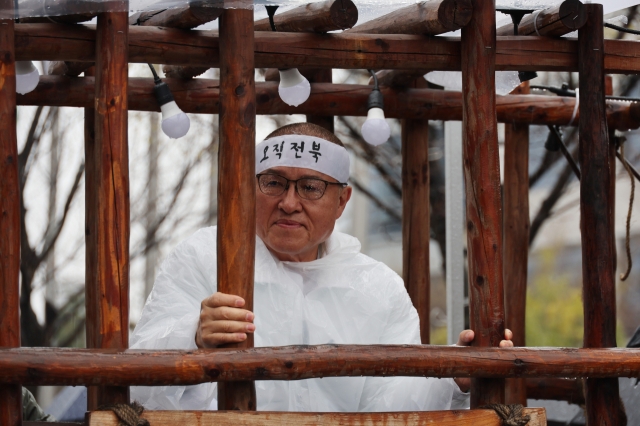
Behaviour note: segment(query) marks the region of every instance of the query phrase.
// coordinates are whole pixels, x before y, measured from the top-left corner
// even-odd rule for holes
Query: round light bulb
[[[309,97],[311,89],[309,81],[295,68],[280,71],[280,82],[278,90],[282,101],[289,105],[296,107],[306,101]]]
[[[167,136],[173,139],[177,139],[183,137],[188,133],[190,126],[190,120],[184,112],[180,110],[174,100],[161,106],[162,118],[161,128]]]
[[[38,71],[31,61],[16,61],[16,92],[20,94],[25,94],[30,92],[34,90],[38,84],[40,75]]]
[[[379,108],[371,108],[368,112],[367,118],[361,129],[362,134],[365,141],[372,145],[377,146],[387,141],[390,136],[390,128],[387,122],[386,122],[383,110]]]

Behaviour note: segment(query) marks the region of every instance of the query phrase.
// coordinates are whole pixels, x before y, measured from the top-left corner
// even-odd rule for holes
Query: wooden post
[[[20,186],[18,176],[18,157],[16,131],[16,92],[14,38],[14,22],[10,19],[0,19],[0,26],[0,86],[0,291],[0,347],[20,347],[19,290],[21,234],[20,223]],[[0,384],[0,424],[10,426],[18,426],[22,424],[22,407],[21,386],[13,384]],[[9,0],[1,0],[0,7],[6,11],[13,10],[13,2]]]
[[[85,130],[87,154],[87,203],[94,203],[86,206],[86,227],[88,232],[86,261],[87,267],[86,285],[89,289],[86,300],[87,346],[93,348],[127,348],[129,331],[129,236],[130,232],[127,121],[128,41],[128,13],[119,11],[98,14],[96,45],[94,140],[91,148],[91,120],[87,121]],[[128,388],[106,386],[89,396],[89,408],[105,404],[129,403]]]
[[[243,297],[246,303],[244,309],[253,310],[253,291],[255,244],[256,239],[255,224],[255,193],[256,189],[255,166],[255,102],[253,9],[226,9],[220,17],[220,102],[222,106],[219,118],[220,143],[219,156],[218,222],[217,241],[217,275],[218,291]],[[218,384],[218,409],[223,410],[256,410],[255,386],[252,381]],[[247,340],[241,343],[226,345],[230,347],[253,348],[253,334],[248,334]]]
[[[514,334],[513,341],[515,346],[525,346],[525,318],[529,233],[530,222],[529,215],[529,175],[528,171],[529,155],[529,126],[525,124],[507,123],[505,127],[504,195],[504,292],[506,325]],[[507,404],[527,404],[526,388],[524,379],[506,379],[505,400]],[[515,94],[525,94],[529,92],[529,82],[524,82],[510,93]]]
[[[303,70],[302,73],[308,79],[310,83],[332,83],[332,69],[319,69]],[[306,118],[309,123],[316,124],[334,133],[334,115],[314,115],[307,114]]]
[[[403,265],[403,278],[410,297],[419,315],[421,344],[430,344],[430,264],[429,260],[430,252],[430,210],[429,197],[430,187],[428,150],[429,146],[429,121],[405,119],[402,124],[402,207]],[[423,77],[415,80],[413,86],[417,88],[424,88],[427,84]]]
[[[502,221],[495,88],[495,59],[496,55],[495,22],[495,1],[472,0],[473,15],[469,24],[462,29],[461,50],[463,85],[463,149],[466,196],[467,246],[469,267],[470,327],[475,333],[474,346],[498,346],[504,335],[504,317],[502,251]],[[475,408],[488,403],[501,403],[504,399],[504,379],[473,379],[471,390],[471,407]]]
[[[587,23],[578,31],[579,46],[578,50],[580,73],[580,120],[579,124],[580,136],[579,154],[581,170],[580,191],[584,316],[584,347],[591,348],[616,347],[616,310],[615,281],[616,257],[614,219],[614,195],[612,182],[615,165],[614,151],[609,143],[604,94],[605,88],[603,22],[603,7],[599,4],[587,4]],[[587,425],[620,425],[619,380],[612,379],[586,379],[586,397]]]

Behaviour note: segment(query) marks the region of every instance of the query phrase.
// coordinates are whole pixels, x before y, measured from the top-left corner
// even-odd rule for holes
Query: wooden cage
[[[558,6],[521,23],[518,37],[508,28],[495,29],[495,1],[471,0],[437,0],[415,5],[342,33],[322,35],[336,23],[326,23],[333,0],[327,0],[307,15],[282,14],[273,33],[265,22],[255,22],[252,9],[208,9],[207,19],[220,18],[219,32],[186,31],[199,21],[188,7],[141,18],[132,26],[127,12],[99,12],[96,26],[73,24],[83,20],[82,14],[55,18],[59,23],[0,21],[0,348],[0,425],[22,425],[20,385],[89,385],[89,410],[104,404],[129,403],[128,386],[219,382],[219,407],[240,413],[175,413],[169,422],[193,424],[203,415],[219,424],[387,424],[499,424],[493,412],[475,409],[488,403],[526,402],[525,378],[586,377],[586,410],[589,425],[620,425],[618,377],[640,377],[640,349],[616,349],[614,206],[615,147],[610,142],[610,130],[637,127],[639,105],[605,104],[605,73],[640,73],[640,41],[604,40],[602,5],[581,4],[567,16]],[[180,106],[188,113],[220,114],[219,191],[218,290],[242,296],[251,304],[253,291],[255,235],[254,155],[256,114],[305,113],[313,121],[332,129],[332,115],[366,115],[367,86],[331,84],[331,68],[385,70],[385,113],[403,120],[403,237],[405,285],[420,314],[423,342],[428,344],[429,222],[427,120],[463,120],[471,327],[477,333],[473,348],[426,346],[345,346],[252,348],[252,340],[228,348],[194,351],[127,351],[129,332],[129,197],[127,109],[157,111],[151,79],[127,78],[127,63],[166,63],[178,77],[212,67],[220,68],[220,81],[167,79]],[[21,236],[16,131],[16,105],[78,106],[85,109],[86,202],[86,279],[87,349],[20,348],[19,281]],[[577,101],[528,95],[524,92],[496,99],[494,71],[579,71],[580,188],[585,328],[583,349],[496,349],[507,325],[518,335],[524,333],[523,309],[528,237],[528,124],[568,124]],[[469,412],[360,414],[250,413],[256,406],[253,381],[358,375],[472,377],[472,408]],[[312,96],[295,111],[278,100],[276,82],[254,83],[254,68],[311,68]],[[63,75],[43,76],[34,93],[15,96],[15,60],[59,60]],[[423,88],[414,78],[430,70],[462,70],[463,94]],[[499,174],[497,120],[508,123],[504,199]],[[88,422],[113,421],[113,415],[91,411]],[[433,38],[452,29],[462,29],[461,38]],[[578,40],[552,37],[578,29]],[[2,0],[3,9],[11,11],[13,0]],[[160,422],[163,413],[147,414]]]

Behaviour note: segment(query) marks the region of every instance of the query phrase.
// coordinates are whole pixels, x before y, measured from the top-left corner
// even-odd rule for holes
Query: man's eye
[[[278,180],[268,180],[265,184],[266,187],[275,188],[281,187],[284,185],[283,182],[282,182]]]
[[[305,181],[302,186],[302,190],[308,193],[311,193],[322,192],[323,188],[323,186],[322,182],[306,181]]]

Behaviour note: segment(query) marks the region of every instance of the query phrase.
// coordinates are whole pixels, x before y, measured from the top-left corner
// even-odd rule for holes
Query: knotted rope
[[[100,411],[113,411],[119,421],[119,426],[150,426],[148,420],[140,417],[144,410],[144,406],[135,401],[130,404],[117,404],[105,406],[99,408]]]
[[[523,414],[524,407],[519,404],[512,404],[508,405],[500,404],[489,404],[480,408],[490,409],[494,410],[502,420],[502,426],[524,426],[530,421],[530,416]]]

